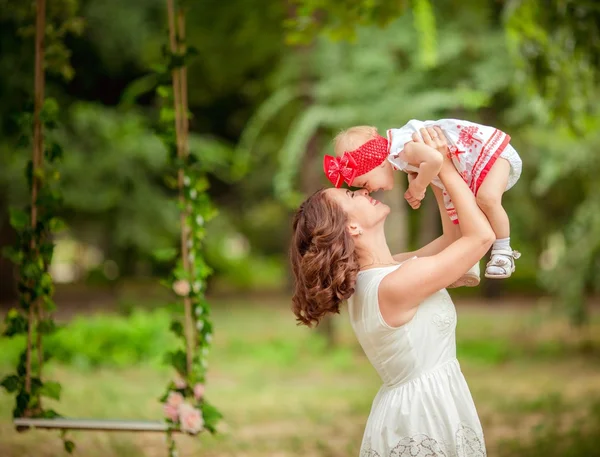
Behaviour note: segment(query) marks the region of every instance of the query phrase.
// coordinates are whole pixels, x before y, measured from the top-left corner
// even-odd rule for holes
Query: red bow
[[[354,158],[346,151],[341,158],[327,155],[324,158],[324,172],[331,183],[337,188],[341,187],[344,181],[350,186],[357,173],[357,164]]]

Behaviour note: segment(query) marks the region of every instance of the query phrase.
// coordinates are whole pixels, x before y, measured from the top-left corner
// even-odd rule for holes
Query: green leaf
[[[170,330],[177,336],[179,337],[183,337],[184,335],[184,331],[182,323],[178,321],[173,321],[170,326]]]
[[[120,101],[120,105],[123,107],[133,107],[138,98],[147,93],[151,92],[155,87],[158,82],[158,75],[155,73],[150,73],[135,80],[128,85],[122,93]]]
[[[8,393],[12,393],[18,391],[21,386],[21,379],[19,376],[15,375],[9,375],[4,378],[0,384]]]
[[[23,259],[23,252],[16,248],[12,246],[5,246],[2,250],[2,255],[13,263],[17,265],[21,263]]]
[[[21,390],[18,394],[16,398],[16,405],[14,411],[13,410],[14,417],[23,417],[24,413],[29,405],[30,397],[28,393],[23,390]]]
[[[46,381],[41,387],[39,391],[40,395],[46,397],[58,400],[60,399],[61,390],[61,386],[58,382],[50,381]]]
[[[55,126],[58,119],[59,109],[59,105],[56,99],[49,97],[45,99],[40,115],[40,120],[44,123],[46,127],[52,128]]]
[[[62,416],[57,412],[54,410],[50,409],[48,410],[44,410],[42,416],[44,418],[50,418],[48,419],[60,417]]]
[[[53,162],[63,157],[63,148],[59,143],[55,142],[50,142],[46,145],[45,156],[49,162]]]
[[[42,380],[38,377],[32,377],[31,380],[31,388],[32,400],[33,400],[35,396],[39,395],[43,386]]]
[[[187,374],[186,361],[186,353],[182,350],[178,350],[176,351],[172,351],[167,353],[165,357],[167,363],[174,367],[178,372],[183,374]]]
[[[54,321],[50,318],[46,318],[48,319],[43,319],[39,321],[37,327],[37,331],[42,334],[48,334],[53,333],[56,329],[56,325]]]
[[[67,453],[72,454],[75,448],[75,444],[73,441],[69,440],[65,440],[64,443],[64,448]]]
[[[24,228],[29,225],[29,215],[23,211],[18,209],[10,208],[10,223],[13,228],[18,231]]]
[[[223,417],[221,413],[213,406],[204,400],[201,406],[202,413],[205,423],[205,428],[212,433],[216,433],[216,425],[219,420]]]
[[[67,226],[64,220],[58,217],[53,217],[50,221],[50,229],[53,233],[57,233],[66,229]]]
[[[24,377],[26,373],[26,362],[27,354],[26,350],[23,350],[20,355],[19,357],[19,361],[17,365],[17,374],[22,377]]]
[[[35,262],[29,262],[24,265],[22,269],[22,278],[28,280],[37,280],[42,272],[42,268]]]
[[[172,92],[172,88],[170,86],[162,85],[160,86],[158,86],[156,90],[157,94],[161,97],[166,98],[170,96]]]
[[[153,252],[153,256],[157,261],[166,262],[172,261],[177,256],[178,252],[179,251],[175,248],[165,248],[161,249],[158,249]]]
[[[28,324],[27,320],[18,310],[13,308],[8,313],[5,319],[5,323],[6,327],[3,333],[4,336],[11,337],[20,334],[27,333]]]
[[[51,297],[47,296],[42,297],[43,302],[44,310],[48,312],[52,312],[56,310],[56,305],[54,301]]]

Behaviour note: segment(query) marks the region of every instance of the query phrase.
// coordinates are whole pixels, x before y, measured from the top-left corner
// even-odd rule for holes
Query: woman
[[[474,196],[445,154],[447,147],[443,136],[434,130],[422,129],[423,141],[413,145],[419,148],[433,148],[445,153],[439,176],[454,202],[459,215],[461,234],[455,231],[444,209],[442,195],[436,194],[444,229],[443,236],[417,251],[393,256],[387,245],[383,227],[390,208],[371,198],[365,190],[328,189],[317,192],[303,203],[295,217],[291,257],[296,286],[292,308],[300,323],[311,326],[330,313],[338,313],[341,302],[347,299],[352,326],[364,351],[384,383],[374,400],[363,438],[361,456],[370,457],[478,457],[486,455],[483,433],[471,395],[456,358],[455,334],[456,316],[454,306],[445,288],[457,280],[487,252],[494,240],[494,234],[486,218],[477,205]]]

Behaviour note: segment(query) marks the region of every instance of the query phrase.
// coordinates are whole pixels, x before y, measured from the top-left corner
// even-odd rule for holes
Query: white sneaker
[[[509,278],[515,271],[515,260],[520,258],[521,254],[517,251],[509,249],[510,250],[503,250],[500,249],[496,250],[492,250],[490,261],[486,265],[485,277],[492,279],[502,279]]]
[[[467,287],[475,287],[479,285],[480,281],[480,268],[478,261],[474,266],[469,269],[463,276],[453,283],[446,288],[455,288],[464,286]]]

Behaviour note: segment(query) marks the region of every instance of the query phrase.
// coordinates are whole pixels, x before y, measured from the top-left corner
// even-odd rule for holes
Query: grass
[[[295,326],[286,300],[257,303],[228,300],[214,303],[215,345],[209,360],[210,377],[206,395],[226,415],[218,436],[178,437],[182,456],[270,456],[277,457],[308,456],[336,457],[358,455],[364,424],[380,381],[356,342],[344,314],[337,321],[339,347],[331,352],[314,332]],[[573,333],[559,318],[535,308],[485,307],[462,306],[459,299],[458,351],[463,370],[471,388],[485,431],[490,457],[538,455],[534,449],[549,449],[541,429],[553,435],[567,431],[590,413],[594,397],[600,399],[600,316],[595,315],[588,337]],[[149,313],[135,313],[126,320],[117,316],[77,318],[68,328],[68,336],[60,336],[55,344],[62,361],[50,364],[47,375],[63,383],[62,401],[53,406],[65,415],[77,417],[160,419],[161,407],[157,400],[172,373],[157,363],[157,352],[172,343],[164,329],[168,328],[167,315],[158,309]],[[163,435],[82,432],[73,434],[79,456],[166,456]],[[9,421],[13,398],[0,392],[0,456],[61,456],[61,442],[54,433],[41,431],[16,434]],[[14,343],[0,342],[0,375],[8,370],[15,352]],[[96,355],[100,350],[111,363]]]

